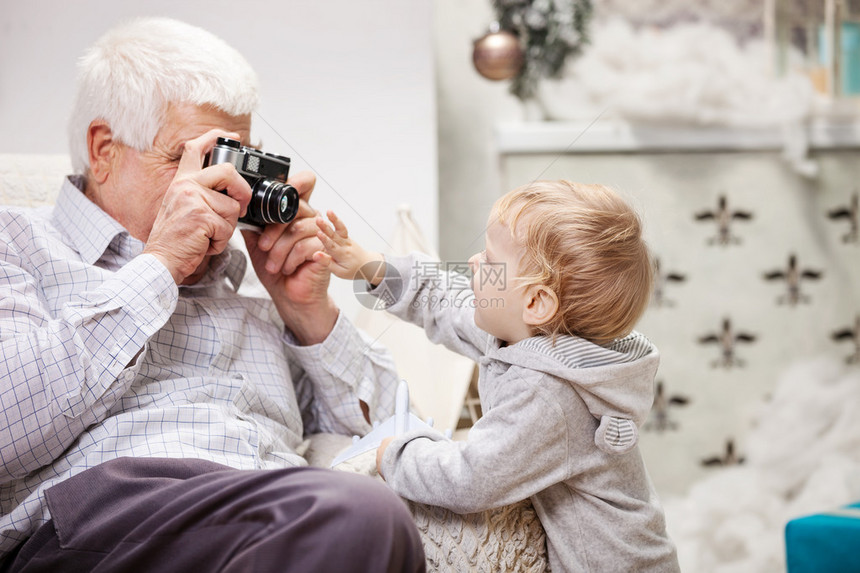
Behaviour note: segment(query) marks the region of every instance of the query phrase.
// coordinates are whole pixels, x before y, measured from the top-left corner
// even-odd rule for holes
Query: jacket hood
[[[659,354],[656,347],[642,334],[635,331],[625,338],[617,340],[607,347],[598,346],[584,339],[572,336],[558,336],[554,345],[551,337],[541,336],[526,339],[512,346],[499,348],[493,357],[503,362],[536,370],[568,381],[584,402],[593,416],[601,422],[594,440],[600,448],[615,452],[623,452],[633,447],[638,439],[637,427],[642,425],[650,413],[654,396],[654,380],[659,362]]]

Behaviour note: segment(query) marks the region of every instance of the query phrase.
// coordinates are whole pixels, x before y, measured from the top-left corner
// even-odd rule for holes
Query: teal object
[[[843,60],[842,77],[842,90],[844,94],[853,95],[860,95],[860,23],[854,22],[845,22],[842,26],[841,39]]]
[[[785,529],[787,573],[860,573],[860,502],[833,511],[802,517],[789,521]]]
[[[840,80],[841,84],[841,94],[848,95],[860,95],[860,22],[843,22],[841,30],[841,45],[842,67]],[[830,57],[823,26],[821,26],[818,36],[819,44],[820,63],[826,65]]]

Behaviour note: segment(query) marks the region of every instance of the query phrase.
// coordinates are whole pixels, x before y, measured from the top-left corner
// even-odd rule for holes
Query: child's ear
[[[558,313],[559,301],[557,296],[553,290],[543,285],[532,285],[527,291],[523,315],[523,319],[526,324],[532,326],[539,326],[548,322]]]

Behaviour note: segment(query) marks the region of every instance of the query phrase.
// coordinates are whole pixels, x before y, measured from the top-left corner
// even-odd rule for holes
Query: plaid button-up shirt
[[[107,460],[122,456],[200,458],[241,469],[272,468],[307,464],[296,452],[305,434],[323,431],[361,435],[370,429],[361,412],[359,399],[370,405],[372,418],[383,419],[392,413],[397,377],[391,357],[341,317],[324,343],[306,347],[295,346],[269,299],[242,297],[237,291],[246,267],[245,255],[232,247],[212,260],[208,274],[195,286],[177,287],[168,271],[151,255],[142,254],[144,245],[83,195],[79,178],[66,179],[53,209],[0,209],[0,559],[50,517],[44,501],[44,491],[53,484]]]

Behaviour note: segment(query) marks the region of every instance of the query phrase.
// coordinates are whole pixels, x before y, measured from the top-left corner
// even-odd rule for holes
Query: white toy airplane
[[[378,448],[383,439],[392,436],[398,436],[417,429],[428,429],[438,433],[432,428],[433,422],[432,418],[428,418],[427,424],[409,411],[409,397],[408,386],[405,380],[401,380],[398,385],[395,400],[395,414],[383,422],[374,424],[374,428],[362,438],[353,435],[353,444],[336,457],[331,464],[332,468],[344,462],[368,451]],[[446,430],[445,437],[451,438],[451,430]]]

